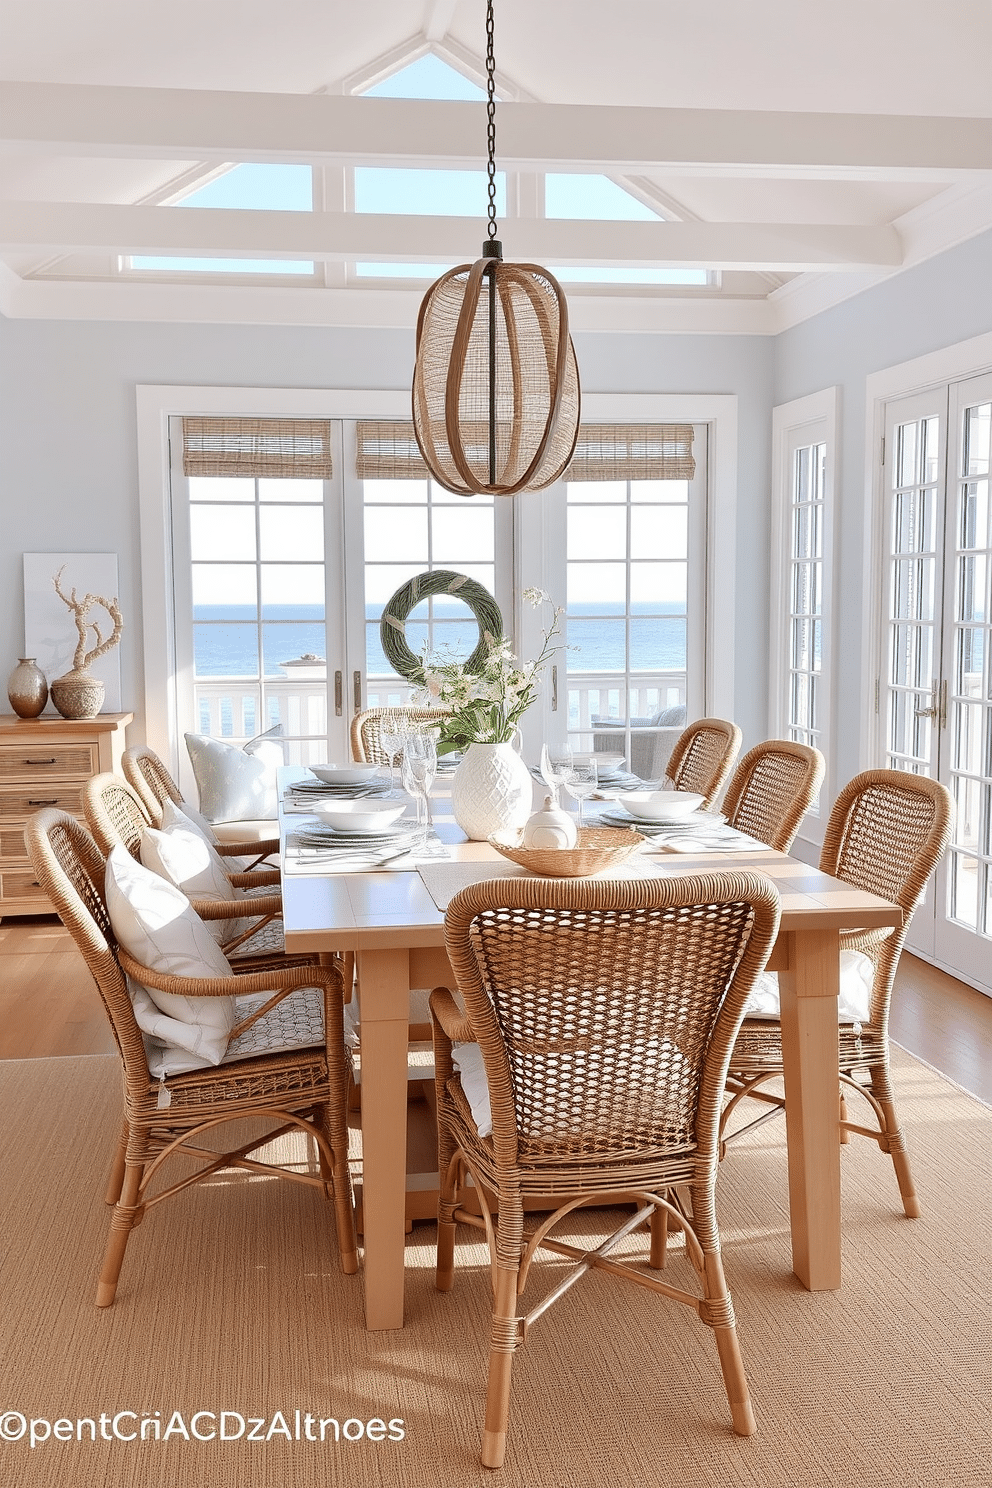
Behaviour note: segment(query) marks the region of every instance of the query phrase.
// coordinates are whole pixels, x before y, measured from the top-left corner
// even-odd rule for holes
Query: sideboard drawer
[[[48,777],[86,779],[99,770],[98,745],[87,742],[71,742],[33,743],[27,741],[18,744],[0,743],[0,782],[23,780],[39,782]]]
[[[29,867],[22,869],[3,869],[0,873],[0,893],[4,900],[39,901],[39,911],[49,903],[35,876],[33,869]]]
[[[68,782],[60,780],[42,781],[36,783],[5,787],[0,792],[0,823],[6,823],[14,819],[25,819],[44,807],[51,807],[78,816],[82,815],[81,799],[84,782]]]
[[[23,823],[14,823],[9,825],[0,826],[0,864],[7,865],[27,865],[29,860],[23,834]]]
[[[27,821],[46,806],[82,819],[82,796],[86,781],[101,771],[119,771],[125,743],[125,730],[132,717],[130,713],[99,714],[90,720],[67,720],[50,714],[28,720],[0,713],[0,917],[51,913],[54,908],[39,886],[25,846],[23,834]]]

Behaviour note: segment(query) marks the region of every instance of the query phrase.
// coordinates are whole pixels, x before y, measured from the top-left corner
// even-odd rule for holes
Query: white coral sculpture
[[[55,591],[71,612],[79,638],[74,654],[72,670],[77,673],[87,671],[92,662],[109,651],[119,643],[124,626],[117,598],[109,599],[90,593],[78,600],[75,586],[66,595],[60,585],[64,564],[53,578]],[[88,618],[94,605],[103,606],[113,623],[112,633],[104,640],[98,624]],[[87,651],[87,636],[92,630],[97,644]]]

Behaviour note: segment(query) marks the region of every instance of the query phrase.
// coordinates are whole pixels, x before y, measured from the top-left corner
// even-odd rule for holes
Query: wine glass
[[[423,842],[425,846],[433,826],[430,799],[430,794],[437,768],[436,740],[432,732],[408,734],[403,743],[401,762],[401,776],[404,789],[415,798],[418,828],[421,824],[421,798],[424,803]]]
[[[556,806],[560,801],[559,786],[565,782],[567,774],[572,769],[573,755],[571,745],[567,743],[556,745],[542,744],[540,768],[542,777],[552,792]]]
[[[563,782],[570,795],[578,801],[577,826],[581,830],[583,823],[583,802],[596,791],[598,784],[598,766],[595,757],[591,755],[575,755],[572,760],[571,766],[563,778]]]
[[[391,711],[383,714],[379,722],[379,738],[382,749],[388,761],[390,781],[390,790],[394,788],[394,765],[395,757],[400,748],[402,740],[402,730],[400,717]]]

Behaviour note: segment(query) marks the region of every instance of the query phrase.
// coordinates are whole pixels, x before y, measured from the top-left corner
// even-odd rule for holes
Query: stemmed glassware
[[[542,777],[552,792],[556,806],[560,803],[560,786],[564,784],[573,764],[573,750],[568,742],[558,745],[542,745],[540,768]]]
[[[387,758],[389,767],[390,789],[394,788],[395,779],[394,772],[394,761],[403,741],[402,723],[400,717],[392,712],[386,712],[381,717],[379,723],[379,738],[382,749]]]
[[[598,763],[593,755],[574,755],[569,769],[562,778],[566,789],[578,801],[577,826],[581,830],[583,823],[583,802],[595,792],[598,786]]]
[[[437,768],[436,740],[432,731],[408,733],[403,740],[401,760],[401,776],[403,788],[415,798],[418,828],[421,826],[421,799],[424,804],[423,834],[422,841],[426,844],[433,826],[430,799],[430,794]]]

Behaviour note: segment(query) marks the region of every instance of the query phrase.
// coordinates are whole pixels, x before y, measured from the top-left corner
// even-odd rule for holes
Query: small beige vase
[[[34,718],[41,714],[48,700],[49,690],[44,672],[38,667],[34,658],[20,658],[8,680],[8,696],[12,709],[17,716],[24,718]]]
[[[85,720],[97,717],[103,704],[105,693],[105,682],[84,671],[73,671],[52,681],[50,691],[54,705],[63,718],[70,720]]]

